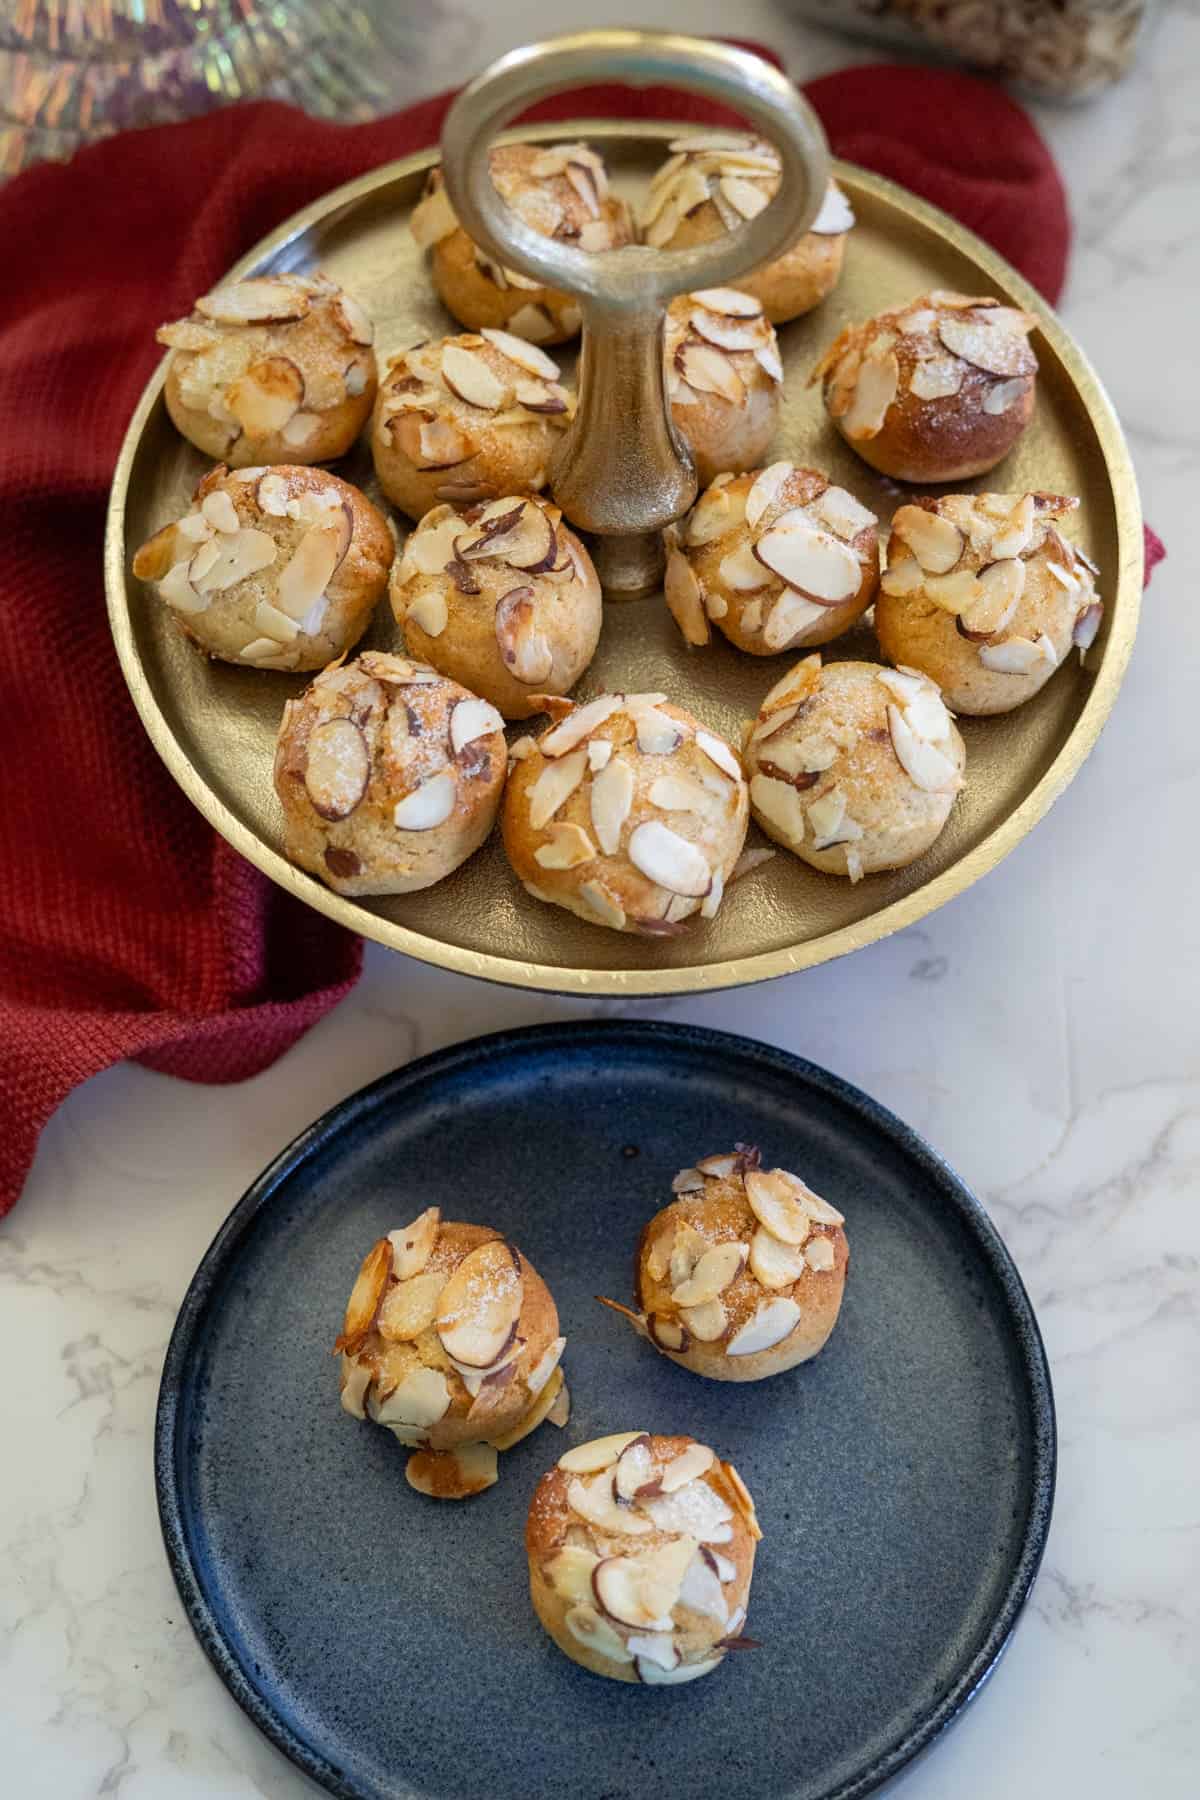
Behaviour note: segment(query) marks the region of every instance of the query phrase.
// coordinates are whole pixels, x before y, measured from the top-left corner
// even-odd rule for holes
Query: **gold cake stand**
[[[933,286],[993,294],[1038,316],[1033,342],[1041,365],[1036,415],[1014,452],[975,487],[1079,494],[1079,542],[1100,567],[1105,626],[1083,665],[1074,656],[1032,701],[1006,717],[962,721],[969,781],[936,845],[911,868],[851,884],[813,871],[785,852],[731,888],[717,918],[676,937],[645,939],[592,926],[527,897],[510,872],[497,835],[457,873],[427,892],[364,902],[338,896],[286,861],[270,770],[282,704],[308,679],[209,663],[177,631],[166,607],[129,572],[134,548],[182,510],[207,464],[175,431],[165,412],[161,367],[135,410],[114,476],[105,557],[108,604],[116,646],[136,706],[158,752],[189,798],[238,851],[285,889],[355,931],[428,963],[517,986],[596,995],[650,996],[732,987],[805,968],[859,948],[923,918],[988,872],[1029,833],[1080,769],[1114,703],[1134,643],[1142,586],[1143,542],[1136,479],[1114,410],[1088,361],[1047,305],[1007,263],[957,222],[886,180],[847,164],[831,165],[858,214],[840,286],[819,309],[779,331],[787,381],[775,454],[818,465],[887,521],[905,493],[861,463],[830,427],[807,374],[840,327]],[[433,149],[378,169],[312,204],[254,247],[233,274],[323,268],[357,295],[374,317],[380,361],[418,339],[456,329],[437,300],[406,220],[439,153]],[[706,651],[687,651],[658,593],[608,606],[599,652],[576,692],[662,689],[732,740],[795,655],[766,659],[744,656],[719,639]],[[524,141],[591,140],[606,158],[616,190],[631,198],[643,189],[682,126],[585,120],[521,130]],[[571,38],[573,82],[613,74],[615,39],[632,54],[667,46],[676,72],[687,72],[690,40],[600,31]],[[801,183],[755,220],[760,246],[790,218],[808,217],[821,151],[797,116],[791,164]],[[492,82],[489,126],[550,85],[531,80],[538,47],[502,96]],[[362,443],[338,470],[384,506]],[[872,632],[863,626],[826,650],[829,657],[878,657]],[[395,648],[399,637],[384,604],[363,646]],[[703,70],[682,84],[729,98],[745,71],[734,69],[722,89]],[[712,283],[657,269],[660,294]],[[537,267],[537,255],[501,235],[509,265]],[[782,104],[778,92],[744,109],[761,124]],[[478,152],[483,104],[458,135]],[[621,305],[644,335],[647,311],[627,292]],[[601,293],[588,319],[611,332],[614,322]],[[686,504],[687,469],[673,472],[675,503]],[[741,57],[745,54],[703,44],[705,57]]]

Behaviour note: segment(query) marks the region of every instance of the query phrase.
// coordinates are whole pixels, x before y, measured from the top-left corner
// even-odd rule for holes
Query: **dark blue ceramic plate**
[[[281,1155],[240,1200],[205,1257],[185,1299],[166,1359],[158,1416],[156,1478],[167,1553],[193,1628],[234,1698],[281,1749],[333,1793],[362,1800],[642,1799],[663,1784],[689,1800],[848,1800],[873,1789],[929,1744],[978,1690],[1005,1646],[1038,1568],[1051,1513],[1055,1455],[1053,1403],[1042,1343],[1022,1282],[981,1207],[936,1155],[892,1115],[835,1077],[779,1050],[703,1029],[624,1021],[545,1027],[483,1038],[411,1064],[333,1109]],[[763,1531],[748,1628],[763,1644],[697,1686],[648,1690],[591,1677],[563,1658],[538,1627],[528,1604],[522,1522],[534,1482],[568,1443],[629,1427],[698,1435],[736,1463],[757,1499]],[[500,1485],[462,1506],[428,1501],[406,1487],[403,1448],[341,1413],[331,1347],[356,1267],[370,1241],[434,1201],[448,1217],[492,1223],[518,1242],[553,1287],[568,1342],[565,1365],[575,1407],[566,1434],[547,1426],[502,1459]],[[846,1213],[853,1256],[841,1322],[815,1363],[755,1386],[707,1384],[659,1358],[592,1296],[628,1297],[634,1241],[680,1166],[736,1140],[758,1143],[768,1161],[795,1168]]]

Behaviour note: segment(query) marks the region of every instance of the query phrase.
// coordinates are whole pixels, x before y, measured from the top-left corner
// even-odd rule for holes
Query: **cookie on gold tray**
[[[675,297],[667,311],[664,346],[668,398],[673,422],[689,448],[701,485],[707,485],[719,474],[748,470],[762,461],[778,426],[783,370],[775,333],[756,297],[732,288],[713,288]]]

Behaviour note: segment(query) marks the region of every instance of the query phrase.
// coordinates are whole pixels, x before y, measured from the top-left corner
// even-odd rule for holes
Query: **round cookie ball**
[[[532,897],[568,910],[591,923],[650,936],[676,934],[694,914],[714,918],[743,847],[748,819],[746,785],[733,748],[682,709],[657,694],[603,694],[575,708],[537,739],[516,744],[502,821],[505,849],[516,874]]]
[[[701,132],[672,141],[668,160],[660,167],[638,212],[641,240],[655,248],[691,248],[717,240],[763,210],[778,189],[780,177],[779,155],[769,143],[733,132]],[[831,181],[819,212],[808,230],[781,256],[737,278],[738,288],[759,300],[772,324],[781,324],[813,309],[834,289],[842,271],[846,235],[855,223],[853,211],[841,190]]]
[[[822,379],[825,407],[841,435],[868,465],[897,480],[922,483],[961,480],[989,471],[1011,450],[1033,414],[1038,363],[1026,338],[1037,318],[989,297],[973,298],[938,290],[842,331],[815,369],[811,380]]]
[[[743,1638],[756,1546],[762,1535],[752,1500],[735,1468],[692,1438],[623,1431],[570,1449],[537,1484],[525,1526],[532,1606],[545,1630],[566,1656],[597,1676],[649,1685],[675,1685],[703,1677],[717,1668],[728,1650],[747,1646]]]
[[[783,461],[735,477],[719,476],[684,519],[664,532],[667,560],[664,581],[665,599],[687,643],[700,646],[710,641],[710,620],[737,648],[760,657],[827,642],[845,632],[872,604],[879,581],[876,515],[819,471]]]
[[[922,499],[895,512],[875,620],[881,648],[888,660],[922,671],[941,687],[945,703],[956,712],[983,716],[1010,711],[1038,692],[1075,645],[1086,650],[1099,631],[1103,610],[1095,590],[1092,565],[1058,531],[1058,523],[1079,505],[1075,498],[1036,493],[984,494]]]
[[[390,600],[410,651],[492,703],[509,720],[545,711],[545,695],[564,696],[588,667],[599,640],[602,617],[602,591],[589,555],[551,502],[511,495],[461,511],[445,504],[427,513],[410,535],[391,575]]]
[[[285,855],[339,893],[352,896],[409,892],[429,887],[459,867],[486,840],[494,822],[505,778],[503,722],[493,707],[424,665],[388,653],[366,652],[351,663],[328,669],[283,710],[275,758],[274,785],[285,815]]]
[[[190,316],[158,328],[157,339],[171,350],[163,392],[169,415],[183,436],[209,456],[236,468],[268,463],[309,464],[337,459],[349,450],[370,416],[377,385],[373,322],[359,302],[323,274],[258,276],[226,283],[196,301]]]
[[[431,274],[439,296],[456,319],[472,330],[499,326],[535,343],[554,344],[566,341],[580,331],[581,313],[575,298],[497,264],[466,235],[450,204],[440,167],[430,171],[424,196],[412,213],[410,227],[419,247],[431,251]],[[632,242],[632,227],[625,202],[610,192],[604,161],[584,144],[545,146],[511,144],[496,146],[490,151],[490,173],[501,198],[532,230],[588,251],[605,251]]]
[[[380,1425],[415,1452],[406,1466],[409,1484],[434,1498],[465,1498],[495,1483],[498,1453],[521,1441],[547,1417],[562,1427],[569,1416],[569,1399],[559,1364],[564,1346],[554,1300],[538,1273],[518,1249],[489,1227],[441,1220],[439,1209],[431,1206],[408,1225],[379,1238],[362,1262],[334,1348],[341,1356],[341,1403],[353,1417]]]
[[[674,424],[690,450],[700,484],[708,485],[719,472],[739,472],[761,463],[777,427],[783,371],[774,331],[756,298],[731,288],[715,288],[675,297],[667,312],[664,345],[668,395]]]
[[[510,334],[489,329],[484,335],[467,334],[420,344],[392,359],[378,395],[371,435],[372,453],[381,488],[392,502],[415,519],[441,503],[464,504],[543,488],[560,435],[572,416],[574,400],[558,382],[559,367],[541,351]]]
[[[769,836],[816,869],[858,880],[865,874],[908,866],[929,848],[945,825],[962,782],[966,748],[936,686],[923,675],[853,660],[822,666],[818,655],[799,663],[765,698],[756,720],[748,726],[744,754],[754,818]]]
[[[712,1380],[746,1382],[777,1374],[812,1358],[822,1349],[835,1325],[842,1302],[848,1256],[843,1214],[813,1193],[800,1178],[782,1169],[762,1170],[757,1149],[741,1145],[732,1153],[707,1156],[677,1175],[672,1187],[678,1197],[651,1220],[641,1235],[636,1260],[636,1313],[609,1300],[655,1348],[681,1366]]]
[[[156,533],[133,557],[133,574],[153,584],[184,632],[214,658],[257,668],[306,671],[321,668],[353,646],[362,634],[383,591],[394,555],[394,542],[384,517],[358,489],[325,471],[301,466],[244,469],[231,473],[221,464],[200,481],[191,510]]]

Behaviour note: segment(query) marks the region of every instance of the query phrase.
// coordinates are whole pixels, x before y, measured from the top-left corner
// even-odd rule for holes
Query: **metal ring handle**
[[[491,256],[541,284],[575,294],[610,314],[646,315],[680,292],[726,282],[779,254],[798,238],[817,214],[829,177],[828,146],[816,114],[783,74],[758,56],[722,43],[677,34],[605,28],[565,35],[507,53],[472,81],[451,106],[442,133],[443,170],[450,203],[469,236]],[[644,86],[653,81],[724,103],[753,121],[780,154],[783,172],[777,192],[763,212],[723,240],[685,250],[658,250],[636,245],[596,255],[540,235],[505,206],[492,183],[487,152],[495,135],[532,102],[599,79]]]

